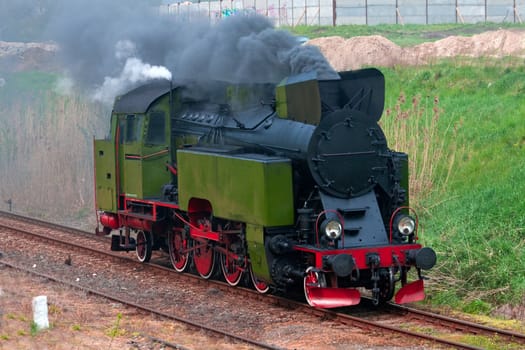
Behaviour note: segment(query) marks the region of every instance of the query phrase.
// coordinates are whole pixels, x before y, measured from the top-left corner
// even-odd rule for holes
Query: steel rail
[[[460,328],[461,330],[470,332],[478,335],[499,336],[504,337],[521,344],[525,344],[525,334],[503,329],[499,329],[487,326],[464,320],[454,318],[430,312],[396,304],[388,304],[388,307],[392,308],[394,311],[404,313],[416,319],[433,322],[443,326],[449,327]]]
[[[263,349],[276,350],[283,350],[283,348],[260,342],[241,336],[236,335],[230,332],[223,331],[189,320],[138,304],[130,300],[126,300],[120,297],[116,297],[106,293],[84,286],[80,286],[44,273],[42,273],[29,269],[4,261],[0,260],[0,265],[5,266],[34,275],[65,285],[76,288],[93,295],[101,297],[108,300],[132,307],[136,309],[162,317],[166,319],[176,321],[188,325],[192,327],[222,336],[249,344],[257,346]],[[168,344],[172,347],[177,347],[177,345],[162,341],[163,343]]]
[[[103,237],[97,236],[92,232],[87,231],[69,226],[64,225],[51,222],[36,218],[26,216],[19,213],[9,212],[4,211],[0,209],[0,217],[6,217],[15,220],[19,220],[28,223],[36,225],[53,229],[59,229],[64,231],[91,237],[96,240],[99,239],[106,239]]]
[[[457,349],[476,350],[484,350],[482,348],[445,339],[417,332],[413,332],[408,330],[403,329],[368,320],[361,317],[352,316],[344,313],[327,309],[318,309],[312,308],[303,303],[298,302],[274,296],[270,296],[274,299],[275,303],[295,309],[301,309],[302,312],[318,316],[323,319],[329,319],[340,322],[344,324],[360,328],[373,330],[386,331],[392,333],[396,333],[413,338],[425,340],[435,344],[447,345]]]

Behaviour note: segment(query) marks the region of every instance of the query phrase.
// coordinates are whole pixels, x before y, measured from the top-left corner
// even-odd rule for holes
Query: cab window
[[[165,112],[152,112],[149,118],[148,129],[146,139],[146,144],[161,145],[165,144]]]
[[[121,144],[126,143],[131,143],[135,142],[140,141],[141,137],[143,119],[141,116],[133,115],[127,115],[119,121],[120,135],[120,139],[119,141]]]

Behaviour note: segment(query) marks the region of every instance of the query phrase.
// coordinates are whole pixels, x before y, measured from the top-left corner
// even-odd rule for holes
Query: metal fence
[[[525,0],[235,0],[203,1],[197,0],[193,2],[188,1],[162,5],[160,11],[167,14],[176,15],[188,20],[198,16],[206,16],[212,21],[217,21],[224,17],[253,13],[257,13],[271,18],[277,26],[318,25],[328,25],[332,26],[350,24],[419,24],[501,22],[523,23],[521,13],[525,13]]]

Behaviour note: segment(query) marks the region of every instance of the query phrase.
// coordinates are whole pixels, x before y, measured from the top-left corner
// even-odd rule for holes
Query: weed
[[[475,299],[465,305],[464,304],[463,311],[465,312],[473,314],[488,314],[492,310],[492,306],[488,303],[478,299]]]
[[[58,306],[54,304],[49,304],[48,309],[49,314],[56,315],[58,315],[62,313],[62,309]]]
[[[79,331],[81,330],[81,326],[79,324],[75,324],[71,326],[71,329],[74,331]]]
[[[489,337],[476,335],[466,335],[461,337],[460,342],[472,345],[476,347],[488,350],[499,350],[503,349],[510,350],[516,350],[521,349],[521,345],[517,344],[502,343],[502,342],[497,336],[493,337]]]
[[[109,347],[110,348],[115,337],[124,335],[126,332],[125,330],[120,328],[120,324],[122,319],[122,315],[120,312],[117,314],[117,318],[114,324],[106,333],[111,339]]]
[[[469,312],[485,312],[494,305],[502,303],[520,303],[525,292],[525,255],[523,235],[525,224],[523,193],[525,193],[525,164],[523,160],[525,125],[522,120],[525,113],[525,107],[518,96],[524,85],[523,62],[515,59],[494,60],[489,58],[479,59],[458,58],[422,67],[397,67],[393,69],[382,69],[386,81],[385,114],[381,120],[391,148],[407,152],[411,160],[410,185],[411,205],[417,209],[424,229],[423,243],[435,249],[438,256],[438,265],[427,274],[431,278],[427,295],[432,298],[432,303],[449,305],[462,309],[466,303]]]
[[[35,336],[38,332],[38,326],[33,320],[30,324],[30,332],[31,336]]]

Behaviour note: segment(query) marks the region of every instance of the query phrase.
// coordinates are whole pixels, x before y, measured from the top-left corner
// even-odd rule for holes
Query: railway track
[[[165,266],[167,262],[160,257],[147,264],[141,264],[127,254],[109,252],[107,239],[102,240],[92,234],[58,225],[37,221],[0,212],[0,227],[15,231],[19,234],[28,235],[64,247],[71,251],[77,252],[84,251],[103,260],[128,264],[132,264],[137,271],[158,276],[163,279],[176,280],[185,285],[201,285],[208,290],[212,289],[231,294],[238,298],[249,299],[273,305],[316,317],[322,320],[328,320],[368,331],[370,330],[387,334],[393,333],[429,344],[461,349],[481,349],[474,345],[458,340],[468,335],[488,338],[495,342],[503,344],[516,344],[516,349],[525,346],[525,334],[489,327],[397,305],[388,305],[383,309],[370,312],[364,316],[355,316],[354,309],[336,310],[325,310],[313,309],[303,303],[271,295],[261,295],[254,291],[244,288],[232,288],[220,281],[204,280],[190,274],[180,274]],[[148,311],[181,322],[186,322],[181,318],[165,312],[148,309]],[[123,302],[121,296],[113,296],[107,293],[88,290],[90,293],[97,294],[109,299]],[[224,332],[222,335],[250,343],[250,339],[244,336],[238,336],[230,332]],[[255,340],[252,344],[262,348],[273,349],[278,347]],[[32,227],[29,231],[14,227],[17,221],[21,221]],[[212,332],[218,331],[197,322],[192,326]],[[141,309],[145,306],[132,302],[128,305]],[[68,281],[57,281],[61,283],[68,283]],[[53,279],[52,275],[45,278]],[[105,263],[95,263],[99,266]]]
[[[432,343],[459,349],[485,349],[478,346],[463,342],[453,340],[448,338],[460,338],[464,335],[469,335],[484,337],[505,345],[515,344],[514,350],[525,347],[525,334],[507,330],[495,328],[420,310],[394,304],[387,304],[379,311],[368,311],[366,316],[354,316],[351,309],[339,311],[312,309],[300,303],[279,299],[278,303],[297,309],[301,307],[303,312],[315,314],[321,318],[329,317],[341,323],[374,331],[381,330],[428,341]],[[385,317],[385,310],[389,316]],[[395,314],[396,317],[389,317]],[[372,305],[370,300],[370,309]]]
[[[422,321],[426,323],[432,323],[440,327],[459,330],[463,332],[478,336],[491,337],[497,337],[505,343],[515,343],[520,345],[520,347],[525,347],[525,334],[503,329],[499,329],[471,322],[421,310],[409,307],[393,304],[389,304],[388,307],[391,312],[401,315],[405,318],[408,318],[416,321]]]
[[[82,287],[83,290],[91,294],[132,307],[138,310],[150,313],[164,318],[170,320],[183,323],[192,327],[221,336],[227,337],[241,342],[257,346],[262,349],[277,350],[282,350],[282,348],[261,342],[257,341],[228,332],[224,331],[198,323],[192,321],[187,319],[178,317],[171,314],[163,312],[154,308],[149,307],[138,304],[130,300],[126,300],[116,296],[99,291],[99,290],[87,287]],[[56,282],[74,287],[78,287],[70,282],[50,275],[33,271],[24,267],[0,261],[2,265],[36,275]],[[155,338],[155,341],[174,348],[180,348],[180,345],[170,343],[170,342]]]
[[[121,254],[116,254],[96,248],[86,246],[85,241],[93,239],[101,243],[101,240],[97,240],[93,234],[90,238],[88,233],[67,227],[44,222],[38,220],[33,222],[30,218],[23,217],[20,221],[22,224],[15,228],[12,223],[21,217],[9,214],[9,222],[6,226],[5,216],[2,212],[3,219],[0,223],[1,228],[13,231],[20,235],[45,241],[51,244],[71,248],[73,252],[83,250],[90,254],[105,258],[109,256],[114,260],[129,263],[131,259]],[[197,322],[191,320],[187,318],[177,316],[169,312],[162,311],[160,308],[153,306],[148,306],[123,297],[114,293],[109,293],[96,288],[83,285],[82,290],[94,295],[132,307],[136,309],[187,325],[212,334],[255,346],[262,349],[279,350],[283,348],[252,339],[246,337]],[[36,275],[56,282],[74,287],[79,287],[79,285],[69,280],[57,277],[51,274],[39,272],[34,269],[14,264],[0,260],[0,264]],[[166,272],[164,267],[148,264],[148,267]],[[157,340],[167,346],[175,345],[161,340]],[[45,235],[53,233],[53,237]],[[70,235],[77,235],[73,239]],[[29,229],[26,225],[33,227]]]

